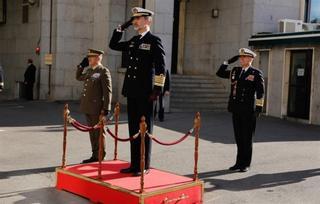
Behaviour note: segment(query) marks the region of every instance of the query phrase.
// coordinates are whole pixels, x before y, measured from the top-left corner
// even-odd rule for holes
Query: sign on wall
[[[45,64],[48,65],[52,65],[52,62],[53,58],[52,54],[45,54]]]

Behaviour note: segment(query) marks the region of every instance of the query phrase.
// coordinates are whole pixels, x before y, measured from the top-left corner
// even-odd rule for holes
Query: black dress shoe
[[[231,167],[230,166],[229,170],[234,171],[241,169],[240,168],[240,166],[236,165],[235,165]]]
[[[245,172],[249,171],[249,167],[242,167],[244,168],[240,168],[240,172]]]
[[[137,171],[139,172],[133,172],[133,176],[141,176],[142,175],[141,171]],[[145,169],[147,170],[144,170],[144,174],[148,174],[150,170],[149,169]]]
[[[82,163],[90,163],[100,161],[96,158],[92,157],[88,159],[82,161]]]
[[[130,166],[129,168],[125,168],[120,170],[120,173],[132,173],[136,171],[132,168]]]

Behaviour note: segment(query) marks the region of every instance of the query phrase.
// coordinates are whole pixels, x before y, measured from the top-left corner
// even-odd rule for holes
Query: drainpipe
[[[53,5],[53,0],[50,0],[50,20],[49,37],[49,54],[52,54],[52,18],[53,8],[52,3]],[[51,91],[51,71],[52,65],[47,65],[49,66],[48,77],[48,96],[50,99]]]

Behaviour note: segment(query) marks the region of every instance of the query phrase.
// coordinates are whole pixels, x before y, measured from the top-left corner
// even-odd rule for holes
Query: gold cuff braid
[[[163,74],[159,74],[161,75],[155,75],[154,85],[158,86],[163,87],[165,83],[165,75]]]
[[[260,99],[256,99],[256,106],[262,106],[263,108],[264,103],[264,99],[262,98]]]

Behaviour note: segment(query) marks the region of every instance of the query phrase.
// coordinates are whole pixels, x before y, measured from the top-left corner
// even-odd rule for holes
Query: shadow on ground
[[[84,204],[91,203],[86,199],[64,191],[57,190],[53,187],[48,187],[46,188],[36,189],[23,191],[19,191],[2,194],[0,194],[0,200],[4,200],[4,201],[8,200],[8,203],[20,204],[33,203],[39,203],[54,204],[58,203],[71,204],[77,203],[78,204]],[[14,200],[16,201],[10,201],[12,200],[10,199]],[[17,198],[19,199],[17,202]]]
[[[254,139],[255,142],[278,142],[301,141],[320,141],[320,126],[302,124],[279,119],[277,118],[262,116],[258,118],[256,132]],[[201,114],[201,121],[202,121],[200,133],[201,140],[202,139],[217,143],[231,144],[234,143],[233,132],[233,128],[231,120],[231,114],[224,112],[206,112]],[[194,114],[189,113],[172,113],[166,114],[165,122],[156,122],[156,126],[180,132],[185,133],[192,127]]]
[[[216,190],[241,191],[246,191],[258,189],[275,187],[285,185],[302,182],[311,177],[320,176],[320,168],[316,169],[312,169],[296,171],[285,172],[268,174],[258,174],[254,175],[244,178],[232,180],[227,180],[215,178],[223,175],[236,173],[238,172],[232,172],[228,170],[223,170],[208,172],[199,173],[199,178],[204,181],[207,185],[212,187],[206,187],[204,191],[209,192]],[[193,175],[186,175],[190,177]]]

